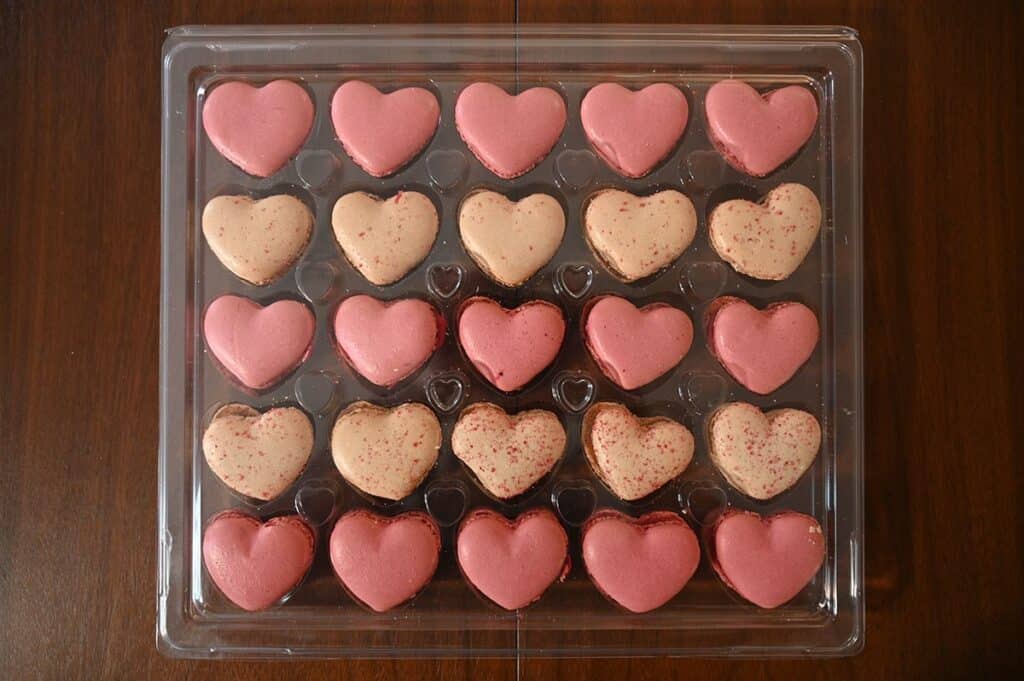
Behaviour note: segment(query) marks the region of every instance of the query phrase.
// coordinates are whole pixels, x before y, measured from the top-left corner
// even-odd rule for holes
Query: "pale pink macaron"
[[[740,383],[755,393],[770,394],[791,379],[810,357],[818,343],[819,327],[814,311],[798,302],[778,302],[759,310],[740,298],[720,297],[712,302],[705,317],[709,349],[728,372]]]
[[[251,175],[267,177],[278,171],[299,151],[311,131],[314,117],[314,104],[303,86],[288,80],[276,80],[258,88],[241,81],[230,81],[214,87],[204,102],[202,115],[204,129],[211,142],[224,157]]]
[[[648,612],[662,606],[678,594],[689,581],[698,567],[701,552],[695,532],[677,515],[670,512],[655,512],[634,518],[613,510],[603,510],[593,515],[583,527],[582,552],[587,571],[595,585],[605,596],[630,611],[638,613]]]
[[[530,382],[555,360],[565,335],[565,319],[560,309],[552,303],[540,300],[529,301],[511,310],[488,298],[477,296],[463,302],[458,322],[459,341],[468,359],[489,382],[502,391],[510,392],[518,390]]]
[[[330,559],[336,575],[349,592],[358,600],[377,612],[387,611],[411,599],[429,583],[437,568],[441,544],[438,526],[426,513],[408,512],[392,517],[381,516],[367,510],[359,509],[346,513],[336,523],[330,537]]]
[[[261,390],[272,386],[297,367],[308,357],[312,344],[315,322],[313,313],[305,304],[291,300],[281,300],[265,306],[247,298],[231,295],[224,295],[214,300],[208,307],[204,316],[203,329],[208,349],[223,368],[244,386],[253,390]]]
[[[647,174],[661,161],[671,153],[685,130],[688,119],[688,104],[685,96],[679,88],[667,83],[656,83],[634,91],[615,83],[601,83],[588,91],[581,104],[580,117],[588,139],[600,156],[619,174],[632,178],[638,178]]]
[[[457,537],[457,558],[463,574],[476,590],[495,603],[508,610],[524,608],[538,600],[553,583],[563,578],[570,569],[567,534],[552,512],[545,509],[536,509],[524,512],[511,521],[496,512],[486,509],[478,509],[468,514],[460,525]]]
[[[332,97],[331,116],[337,137],[348,155],[366,172],[376,177],[382,177],[393,174],[404,166],[430,142],[437,128],[440,115],[440,107],[436,96],[427,89],[416,87],[401,88],[389,93],[382,93],[373,86],[365,82],[355,80],[344,83]]]
[[[297,516],[284,516],[272,518],[265,522],[239,511],[225,511],[214,517],[208,524],[204,532],[202,546],[204,564],[213,582],[230,601],[248,611],[262,610],[275,604],[295,589],[308,572],[313,560],[315,537],[310,527]]]
[[[446,325],[442,316],[432,305],[420,299],[409,298],[383,302],[367,295],[355,295],[344,300],[335,313],[333,328],[339,353],[356,371],[374,384],[386,387],[394,386],[414,373],[427,362],[435,350],[443,343]]]
[[[717,83],[708,90],[705,99],[705,109],[710,139],[730,165],[747,174],[759,177],[768,175],[796,154],[814,132],[818,116],[818,108],[815,95],[805,87],[793,85],[774,90],[762,96],[753,87],[739,80],[725,80]]]
[[[626,299],[616,296],[609,295],[596,298],[585,308],[583,325],[586,346],[605,375],[619,386],[629,391],[647,385],[673,369],[687,354],[693,340],[693,324],[686,313],[665,303],[655,303],[638,308]]]
[[[789,601],[802,591],[818,572],[825,557],[826,542],[820,524],[812,517],[792,511],[785,511],[766,517],[748,511],[730,510],[719,517],[712,529],[712,565],[724,582],[742,597],[763,608],[769,609],[777,607]]]
[[[544,159],[557,142],[565,126],[567,115],[565,103],[561,95],[553,89],[542,87],[531,88],[517,95],[511,95],[496,85],[484,82],[470,84],[461,92],[456,102],[455,119],[457,130],[469,148],[485,167],[501,178],[512,179],[529,171]]]

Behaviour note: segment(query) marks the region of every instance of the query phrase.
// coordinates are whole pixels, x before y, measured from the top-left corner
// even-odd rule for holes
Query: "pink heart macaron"
[[[457,537],[457,558],[463,574],[476,590],[495,603],[508,610],[524,608],[538,600],[553,583],[563,578],[569,570],[568,541],[567,534],[553,514],[544,508],[526,511],[512,521],[489,509],[478,509],[468,514],[460,525]]]
[[[335,313],[333,328],[339,354],[361,375],[376,385],[391,387],[413,374],[427,362],[432,354],[444,342],[445,322],[438,310],[424,300],[409,298],[383,302],[367,295],[355,295],[344,300]]]
[[[775,608],[789,601],[802,591],[818,572],[825,557],[825,539],[819,523],[812,517],[792,511],[785,511],[766,517],[748,511],[730,510],[721,515],[712,528],[712,565],[726,585],[747,600],[764,609]]]
[[[631,390],[647,385],[673,369],[689,351],[693,337],[693,325],[686,313],[665,303],[654,303],[638,308],[626,299],[608,294],[594,299],[584,310],[583,326],[586,346],[604,374],[621,388]]]
[[[679,593],[695,573],[700,560],[700,547],[695,533],[678,515],[666,511],[650,513],[635,519],[613,510],[603,510],[593,515],[583,527],[582,552],[587,571],[596,587],[608,598],[631,612],[640,613],[651,611],[665,604]]]
[[[727,371],[740,383],[755,393],[767,395],[785,384],[810,357],[818,343],[819,327],[815,314],[805,305],[795,302],[777,302],[760,311],[745,300],[733,297],[720,297],[711,302],[705,317],[709,349]]]
[[[480,82],[469,85],[461,92],[456,102],[455,119],[457,130],[469,148],[485,167],[501,178],[510,179],[523,175],[542,161],[556,144],[565,126],[567,115],[564,99],[553,89],[542,87],[531,88],[517,95],[510,95],[504,89],[489,83]]]
[[[265,522],[239,511],[227,511],[219,514],[210,521],[204,531],[202,545],[203,560],[207,571],[213,582],[232,603],[248,611],[263,610],[278,602],[297,587],[309,570],[313,560],[315,537],[311,528],[297,516],[284,516],[272,518]]]
[[[529,301],[511,310],[503,307],[495,301],[484,297],[473,297],[463,303],[458,320],[459,341],[467,357],[488,382],[504,392],[513,392],[525,386],[553,362],[558,353],[565,335],[565,318],[557,306],[542,300]]]
[[[275,80],[259,88],[241,81],[230,81],[214,87],[204,102],[202,117],[204,129],[211,142],[223,156],[249,174],[260,177],[269,177],[283,167],[300,149],[311,131],[314,117],[314,107],[309,95],[300,84],[286,80]]]
[[[814,94],[804,87],[793,85],[770,91],[763,96],[751,86],[739,80],[725,80],[717,83],[708,90],[705,99],[705,109],[711,141],[730,165],[747,174],[759,177],[768,175],[796,154],[812,135],[817,124],[818,108]]]
[[[331,564],[339,580],[355,598],[377,612],[387,611],[411,599],[429,583],[437,568],[441,544],[438,526],[426,513],[408,512],[392,517],[381,516],[366,510],[359,509],[348,512],[337,521],[330,536],[329,548]]]
[[[314,315],[306,305],[292,300],[281,300],[265,306],[247,298],[231,295],[224,295],[214,300],[209,306],[204,316],[203,328],[207,346],[219,364],[242,385],[253,390],[262,390],[272,386],[305,361],[311,349],[315,325]]]
[[[685,130],[688,118],[688,104],[685,96],[679,88],[667,83],[655,83],[635,92],[615,83],[602,83],[589,90],[583,99],[580,112],[583,127],[589,141],[600,156],[619,174],[632,178],[638,178],[648,174],[655,166],[670,154]]]
[[[348,155],[366,172],[376,177],[383,177],[396,173],[429,144],[437,128],[440,115],[440,107],[436,96],[428,90],[418,87],[402,88],[386,94],[366,82],[355,80],[344,83],[332,97],[331,116],[337,137]]]

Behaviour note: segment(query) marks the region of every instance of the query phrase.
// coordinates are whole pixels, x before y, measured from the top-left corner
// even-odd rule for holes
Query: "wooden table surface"
[[[514,661],[459,661],[262,663],[171,661],[156,654],[154,631],[159,269],[159,53],[165,27],[189,23],[501,22],[619,22],[845,24],[859,29],[865,52],[865,249],[867,646],[859,657],[834,661],[580,660],[522,662],[522,679],[999,678],[1022,665],[1024,593],[1024,405],[1021,398],[1021,210],[1014,202],[1022,193],[1020,3],[845,0],[626,2],[529,0],[309,2],[7,2],[0,8],[0,142],[0,678],[359,679],[513,679]]]

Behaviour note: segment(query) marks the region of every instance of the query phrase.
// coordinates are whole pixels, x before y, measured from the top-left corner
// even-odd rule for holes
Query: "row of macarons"
[[[434,470],[445,438],[435,411],[421,402],[406,402],[390,407],[359,400],[345,407],[335,419],[328,443],[333,464],[344,480],[363,495],[379,502],[401,501],[411,496]],[[821,426],[813,414],[792,407],[764,411],[746,402],[728,402],[713,409],[704,422],[710,460],[732,487],[758,502],[774,499],[796,485],[817,458],[822,442]],[[476,402],[461,410],[450,435],[450,450],[489,497],[505,503],[518,503],[539,487],[566,455],[569,442],[565,425],[556,413],[537,407],[510,413],[491,402]],[[273,500],[290,488],[304,472],[314,452],[314,428],[307,414],[295,406],[277,406],[261,412],[243,403],[229,403],[218,408],[205,428],[201,444],[208,467],[229,489],[255,504]],[[619,402],[602,401],[586,409],[580,427],[581,448],[593,472],[613,495],[625,502],[644,502],[681,476],[693,461],[696,439],[685,425],[666,415],[640,416]]]
[[[709,351],[738,383],[757,394],[768,395],[787,383],[813,355],[820,333],[816,313],[798,301],[777,301],[760,310],[738,296],[723,296],[710,301],[703,315]],[[311,355],[315,331],[315,314],[306,304],[289,298],[264,305],[245,297],[225,294],[212,301],[204,313],[203,328],[207,348],[218,367],[250,393],[275,387]],[[426,300],[414,297],[383,300],[362,293],[344,298],[334,310],[331,328],[336,352],[354,372],[377,387],[392,388],[414,376],[446,341],[447,322],[439,309]],[[455,311],[455,335],[462,354],[484,380],[503,393],[515,393],[527,387],[555,362],[566,340],[567,322],[562,308],[551,302],[535,298],[510,309],[490,297],[474,296],[463,301]],[[580,324],[583,344],[603,374],[620,388],[629,391],[643,389],[674,370],[690,352],[695,328],[687,312],[663,301],[638,307],[624,297],[608,294],[591,297],[583,307]]]
[[[642,613],[661,607],[676,597],[693,577],[702,559],[701,543],[687,522],[673,512],[660,511],[635,518],[607,508],[594,513],[582,528],[581,553],[586,572],[598,590],[613,603],[629,612]],[[510,519],[487,508],[468,512],[457,530],[454,550],[460,571],[473,590],[489,602],[510,611],[526,608],[540,599],[552,585],[565,579],[571,569],[568,534],[550,510],[536,507]],[[729,508],[708,527],[704,552],[717,575],[726,586],[760,608],[773,609],[793,599],[812,581],[824,561],[826,544],[822,528],[813,517],[790,510],[767,516]],[[438,567],[442,545],[439,528],[430,516],[417,510],[387,517],[360,508],[343,514],[334,525],[328,539],[328,552],[335,577],[357,602],[375,612],[387,612],[415,598],[431,582]],[[263,610],[281,602],[302,584],[312,565],[316,546],[316,532],[298,516],[277,516],[265,521],[239,511],[225,511],[213,517],[205,528],[202,546],[203,561],[213,582],[229,601],[248,611]]]
[[[615,278],[630,283],[646,280],[672,265],[692,245],[699,222],[693,203],[685,194],[670,188],[643,197],[616,188],[604,188],[587,198],[583,218],[583,236],[596,257]],[[757,279],[776,281],[787,279],[801,264],[817,240],[822,220],[821,204],[812,190],[796,182],[775,186],[759,203],[737,198],[715,205],[708,219],[709,241],[718,255],[740,273]],[[562,205],[550,194],[536,193],[514,201],[497,192],[483,188],[467,194],[458,208],[458,230],[464,250],[488,278],[505,287],[520,287],[554,258],[565,237],[566,219]],[[342,195],[333,206],[331,221],[335,239],[346,259],[372,284],[384,287],[398,282],[425,260],[436,242],[440,226],[437,208],[430,198],[416,191],[401,191],[385,199],[360,190]],[[255,200],[245,195],[222,195],[209,200],[202,214],[202,232],[213,253],[230,272],[250,284],[265,285],[279,278],[299,259],[313,236],[314,217],[305,202],[286,193]]]
[[[208,139],[223,156],[252,176],[269,177],[281,169],[303,147],[313,128],[314,101],[300,84],[289,80],[276,80],[259,87],[238,80],[215,85],[204,101],[202,120]],[[770,174],[798,152],[814,132],[819,115],[815,95],[806,87],[791,85],[762,94],[742,81],[730,79],[715,84],[705,94],[704,107],[710,140],[728,162],[742,172],[760,177]],[[506,179],[518,178],[544,160],[557,143],[567,123],[567,107],[561,94],[549,87],[533,87],[515,95],[492,83],[476,82],[459,91],[454,114],[456,129],[471,152],[496,176]],[[684,91],[671,83],[654,83],[635,91],[614,83],[601,83],[589,89],[580,104],[580,120],[589,142],[600,157],[616,172],[631,179],[646,176],[677,147],[689,120],[689,105]],[[433,139],[442,114],[436,94],[422,87],[404,87],[385,94],[369,83],[353,80],[340,85],[332,97],[330,115],[336,137],[349,157],[370,176],[383,177],[395,174],[410,163]]]

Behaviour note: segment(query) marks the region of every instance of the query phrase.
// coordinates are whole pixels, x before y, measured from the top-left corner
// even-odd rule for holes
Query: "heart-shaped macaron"
[[[275,604],[297,587],[312,565],[315,542],[313,531],[297,516],[284,516],[272,518],[263,524],[259,519],[238,511],[225,511],[214,517],[208,524],[204,532],[202,546],[204,565],[213,582],[232,603],[248,611],[258,611]]]
[[[583,527],[582,552],[587,571],[596,587],[610,599],[630,611],[638,613],[647,612],[663,605],[679,593],[696,571],[700,560],[700,547],[695,533],[678,515],[666,511],[650,513],[635,519],[613,510],[604,510],[593,515]]]
[[[411,402],[388,408],[361,401],[352,404],[340,413],[332,430],[331,447],[333,460],[340,473],[350,484],[368,494],[390,500],[399,500],[411,494],[426,477],[436,462],[442,438],[440,424],[434,412],[424,404]]]
[[[451,436],[452,452],[470,468],[484,489],[499,499],[510,499],[527,491],[550,471],[563,455],[566,447],[566,434],[561,422],[553,412],[540,409],[522,411],[510,416],[499,406],[489,403],[476,403],[466,408],[460,415]]]
[[[693,325],[686,313],[665,303],[653,303],[638,309],[629,301],[618,296],[609,295],[596,298],[585,308],[583,323],[586,346],[606,376],[623,389],[632,390],[650,383],[674,368],[688,352],[693,338]]]
[[[391,284],[401,279],[423,261],[432,248],[438,232],[439,220],[436,208],[429,198],[417,192],[401,191],[385,200],[366,192],[358,191],[341,196],[335,204],[332,215],[332,226],[337,241],[349,262],[370,282],[379,286]]]
[[[467,357],[485,379],[502,391],[511,392],[522,388],[553,362],[558,353],[565,335],[565,320],[560,308],[550,303],[539,300],[529,301],[511,310],[502,307],[499,303],[484,297],[473,297],[463,303],[458,321],[459,341]]]
[[[335,314],[333,327],[339,353],[358,373],[376,385],[391,387],[414,373],[425,364],[444,340],[445,322],[437,309],[425,301],[415,298],[381,301],[366,295],[357,295],[344,299]]]
[[[411,599],[428,584],[437,568],[441,543],[437,525],[427,514],[420,512],[408,512],[392,517],[384,517],[365,510],[359,509],[348,512],[337,521],[330,536],[329,549],[331,562],[336,575],[348,591],[358,600],[377,612],[387,611]]]
[[[587,458],[596,474],[615,495],[626,501],[634,501],[650,495],[683,472],[691,461],[694,451],[694,438],[687,428],[674,420],[661,416],[641,418],[633,414],[622,403],[598,402],[585,413],[582,426],[583,447]]]
[[[709,138],[730,165],[747,174],[760,177],[768,175],[797,153],[814,131],[818,116],[818,107],[814,94],[804,87],[793,85],[771,91],[762,96],[753,87],[739,80],[725,80],[717,83],[708,90],[705,99],[705,107]]]
[[[507,610],[524,608],[539,599],[551,584],[565,576],[569,569],[568,538],[564,529],[552,513],[545,509],[536,509],[524,512],[512,521],[493,511],[486,509],[478,509],[468,514],[461,524],[457,537],[457,556],[460,567],[467,580],[484,596]]]
[[[713,527],[713,544],[712,565],[724,582],[741,596],[762,608],[771,609],[783,604],[795,597],[813,578],[820,568],[825,556],[825,539],[819,523],[812,517],[792,511],[784,511],[764,518],[753,512],[731,510],[721,515]]]
[[[667,83],[655,83],[635,92],[615,83],[601,83],[588,91],[581,104],[580,116],[586,134],[591,144],[601,157],[619,174],[632,178],[638,178],[647,174],[672,151],[685,129],[688,118],[688,104],[685,96],[679,88]]]
[[[768,394],[785,384],[810,357],[818,342],[819,326],[815,314],[805,305],[795,302],[774,303],[760,311],[744,300],[733,297],[720,297],[711,302],[705,317],[709,349],[728,372],[740,383],[755,393]]]
[[[778,409],[763,413],[755,405],[734,401],[714,410],[708,421],[709,452],[711,460],[733,486],[748,496],[762,500],[771,499],[794,485],[813,462],[821,446],[821,426],[812,414],[796,409]]]
[[[782,280],[790,276],[802,262],[817,239],[822,215],[820,203],[812,191],[801,184],[787,183],[777,187],[767,194],[760,204],[744,200],[730,200],[718,205],[712,212],[709,221],[709,240],[716,252],[737,271],[757,279]]]
[[[404,166],[429,143],[437,128],[440,115],[440,107],[435,95],[425,88],[413,87],[403,88],[384,94],[368,83],[355,80],[344,83],[332,97],[331,116],[337,137],[348,155],[366,172],[376,177],[383,177],[395,173]]]
[[[258,200],[245,196],[218,196],[208,202],[203,210],[202,227],[204,236],[211,249],[225,267],[241,279],[256,285],[264,285],[280,277],[300,256],[311,238],[313,226],[313,215],[302,201],[290,195],[275,195]]]
[[[215,414],[204,432],[202,443],[204,456],[211,470],[228,486],[244,496],[263,501],[277,497],[296,480],[305,468],[313,450],[313,427],[305,413],[294,407],[272,408],[262,414],[248,405],[233,403],[221,407]]]
[[[676,190],[664,190],[649,196],[636,196],[625,191],[614,189],[605,189],[594,194],[587,203],[584,218],[584,230],[587,241],[593,251],[613,275],[629,283],[654,274],[673,263],[691,244],[696,233],[697,217],[693,204],[686,196]]]
[[[519,286],[550,261],[562,242],[565,229],[565,214],[559,202],[548,194],[533,194],[518,201],[512,201],[494,191],[482,190],[471,194],[464,199],[459,210],[459,229],[463,245],[467,253],[490,278],[505,286]]]
[[[212,88],[203,106],[203,126],[211,142],[223,156],[249,174],[260,177],[268,177],[284,166],[300,149],[311,131],[314,117],[314,106],[307,92],[297,83],[286,80],[275,80],[261,87],[256,87],[242,81],[231,81]]]
[[[544,159],[558,141],[566,122],[567,114],[564,100],[555,90],[543,87],[534,87],[514,96],[497,86],[489,83],[479,82],[466,87],[459,95],[455,109],[455,122],[459,134],[483,165],[499,177],[511,179],[526,173]]]
[[[230,295],[224,295],[214,300],[208,307],[204,317],[203,327],[207,346],[218,362],[243,385],[256,391],[270,387],[302,363],[310,351],[315,327],[314,315],[307,306],[292,300],[280,300],[264,307],[248,298]]]

